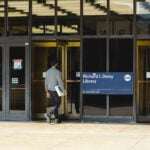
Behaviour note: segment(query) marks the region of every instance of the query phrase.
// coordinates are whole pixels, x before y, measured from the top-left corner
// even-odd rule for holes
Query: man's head
[[[55,59],[53,59],[50,63],[51,68],[53,66],[57,66],[57,60]]]

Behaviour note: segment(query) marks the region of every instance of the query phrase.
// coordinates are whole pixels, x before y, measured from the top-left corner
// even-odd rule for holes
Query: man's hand
[[[51,97],[50,93],[48,92],[46,92],[46,98],[50,99]]]
[[[63,96],[66,96],[67,94],[65,90],[63,93]]]

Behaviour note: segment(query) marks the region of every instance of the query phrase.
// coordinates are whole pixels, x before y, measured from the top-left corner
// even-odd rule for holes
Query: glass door
[[[45,83],[44,85],[45,79],[45,75],[47,70],[50,66],[50,63],[53,58],[57,58],[58,64],[58,68],[62,73],[62,77],[64,82],[64,50],[62,46],[63,45],[57,45],[57,41],[45,42],[41,41],[43,42],[33,42],[32,47],[32,99],[31,103],[32,107],[31,106],[32,119],[34,120],[38,120],[44,118],[44,113],[46,112],[46,108],[48,105],[48,99],[46,99],[45,94]],[[64,100],[62,97],[60,109],[60,114],[64,114]]]
[[[60,40],[61,41],[41,42],[33,42],[32,49],[32,99],[31,103],[32,107],[31,109],[32,115],[32,119],[34,120],[39,119],[43,119],[44,117],[44,113],[46,112],[46,108],[48,105],[48,101],[45,96],[45,83],[44,85],[45,77],[45,73],[50,66],[51,59],[56,58],[57,58],[58,64],[58,68],[61,72],[62,73],[62,77],[65,89],[67,90],[67,96],[61,98],[61,105],[59,110],[59,114],[66,118],[66,116],[69,117],[74,117],[79,118],[79,106],[80,84],[80,57],[79,53],[80,43],[78,42],[71,42]]]
[[[6,64],[6,101],[5,105],[6,113],[6,120],[29,120],[30,118],[30,109],[29,84],[29,73],[29,62],[30,64],[29,56],[29,52],[28,43],[24,41],[18,41],[12,41],[9,43],[8,43],[6,51],[7,52],[6,57],[7,58],[5,62]],[[19,44],[14,44],[14,43],[18,43]]]
[[[136,90],[137,96],[137,121],[139,122],[143,122],[147,121],[150,122],[150,41],[138,41],[137,44],[137,63],[136,61],[137,67],[135,68],[137,68],[136,72],[137,76],[137,83],[136,81],[137,87],[137,92]]]
[[[67,42],[67,44],[65,46],[65,85],[67,92],[67,96],[65,97],[66,107],[66,112],[68,117],[72,119],[79,119],[80,115],[80,110],[79,106],[80,102],[80,42]]]

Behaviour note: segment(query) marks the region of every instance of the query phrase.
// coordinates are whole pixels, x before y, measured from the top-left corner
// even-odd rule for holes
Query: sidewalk
[[[3,150],[150,150],[150,124],[129,124],[107,123],[91,123],[69,122],[63,122],[60,124],[50,124],[43,121],[33,122],[6,122],[0,121],[0,149]]]

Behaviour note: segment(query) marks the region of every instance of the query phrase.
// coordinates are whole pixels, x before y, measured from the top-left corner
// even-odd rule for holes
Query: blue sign
[[[85,94],[123,94],[128,95],[133,94],[133,73],[129,72],[115,72],[107,73],[103,72],[99,73],[88,72],[84,72],[83,74],[82,87],[82,93]]]

